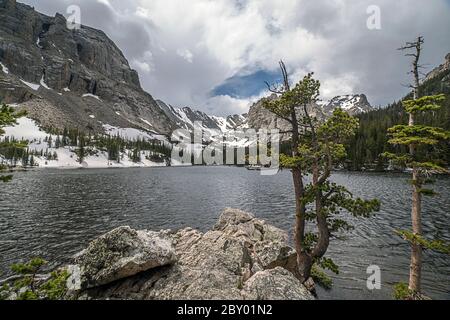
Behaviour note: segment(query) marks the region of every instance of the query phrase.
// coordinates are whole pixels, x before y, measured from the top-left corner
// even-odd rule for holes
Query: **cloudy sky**
[[[443,61],[445,55],[450,52],[450,0],[444,0],[264,0],[22,0],[18,0],[33,6],[39,11],[52,15],[59,12],[67,16],[67,6],[75,4],[80,6],[82,23],[105,31],[123,51],[133,68],[139,72],[142,86],[155,97],[177,106],[189,106],[217,115],[223,115],[246,112],[251,102],[266,94],[264,81],[272,82],[278,79],[277,61],[283,59],[288,67],[292,81],[297,81],[307,72],[313,71],[322,83],[321,94],[324,99],[342,94],[365,93],[373,105],[384,105],[402,96],[408,90],[403,86],[408,83],[408,61],[396,48],[420,35],[424,35],[426,43],[422,61],[430,70]],[[368,29],[367,20],[373,16],[372,5],[380,9],[381,29]]]

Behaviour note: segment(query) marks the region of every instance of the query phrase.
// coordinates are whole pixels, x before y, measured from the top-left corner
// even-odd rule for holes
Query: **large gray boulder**
[[[285,232],[243,211],[231,209],[225,209],[214,229],[205,233],[189,228],[172,233],[167,232],[163,235],[170,237],[175,249],[177,260],[175,264],[149,270],[104,286],[83,291],[83,297],[95,299],[155,299],[170,300],[174,299],[203,300],[218,299],[223,300],[246,299],[313,299],[313,297],[289,270],[293,249],[288,246],[288,237]]]
[[[222,213],[213,230],[218,230],[230,237],[240,239],[248,248],[253,261],[253,267],[257,269],[271,269],[279,266],[287,269],[295,273],[296,265],[296,255],[295,251],[288,243],[288,236],[285,231],[266,223],[264,220],[255,218],[252,214],[239,210],[227,208]]]
[[[162,232],[142,231],[138,231],[134,230],[129,227],[120,227],[98,238],[91,242],[87,248],[74,258],[76,265],[68,267],[72,275],[69,279],[69,289],[82,289],[95,287],[107,284],[117,280],[132,276],[144,271],[157,267],[173,264],[176,260],[175,250],[170,240]]]

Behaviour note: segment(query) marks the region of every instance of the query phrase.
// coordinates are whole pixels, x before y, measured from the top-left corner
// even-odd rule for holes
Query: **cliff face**
[[[211,116],[201,111],[192,109],[190,107],[176,108],[160,100],[156,100],[159,106],[166,114],[178,127],[189,130],[194,130],[194,122],[201,122],[204,130],[216,130],[220,132],[225,133],[231,130],[243,129],[247,127],[247,114],[239,115],[231,115],[227,117],[223,117]]]
[[[30,115],[46,126],[91,128],[97,131],[102,131],[102,124],[107,124],[124,127],[134,127],[166,134],[171,132],[174,125],[151,96],[141,89],[137,72],[132,70],[123,54],[111,40],[101,31],[84,26],[77,30],[67,29],[65,17],[58,14],[53,18],[36,12],[31,7],[18,3],[14,0],[0,0],[0,98],[3,102],[19,104],[29,111]]]
[[[319,101],[306,107],[309,115],[318,119],[323,120],[332,115],[333,111],[337,108],[341,108],[352,116],[369,111],[373,109],[364,94],[360,94],[356,95],[344,95],[335,97],[329,101]],[[261,129],[259,128],[273,129],[277,128],[284,132],[292,128],[290,124],[286,121],[277,117],[271,112],[264,108],[263,104],[265,99],[276,99],[276,95],[272,95],[271,97],[260,100],[251,106],[248,115],[248,125],[250,128]],[[304,113],[303,108],[299,108],[297,113],[300,118]]]
[[[429,73],[427,75],[425,79],[425,81],[429,80],[436,77],[449,70],[450,70],[450,53],[449,53],[445,56],[445,60],[444,63],[434,69]],[[448,79],[448,78],[444,80],[445,81],[449,80]]]

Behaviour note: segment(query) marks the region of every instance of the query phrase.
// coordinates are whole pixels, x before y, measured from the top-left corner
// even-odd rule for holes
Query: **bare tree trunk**
[[[420,192],[421,186],[420,176],[418,167],[413,166],[412,181],[413,185],[412,192],[412,209],[411,213],[412,227],[412,231],[414,235],[422,236],[421,212],[422,202],[422,197]],[[412,241],[409,284],[409,289],[418,294],[421,290],[421,275],[423,250],[421,245]],[[409,126],[414,126],[415,122],[414,115],[410,113]],[[415,154],[415,146],[410,144],[410,153],[413,158]],[[418,89],[416,89],[414,93],[414,98],[418,99]]]
[[[409,289],[416,293],[420,293],[421,289],[421,275],[423,250],[421,245],[417,243],[413,242],[412,244],[411,257],[410,270],[409,285]],[[415,235],[422,236],[421,209],[421,202],[422,202],[420,190],[420,186],[418,173],[418,169],[414,167],[413,172],[413,183],[412,210],[411,216],[412,218],[412,230]]]
[[[412,225],[412,231],[414,235],[421,236],[422,234],[421,212],[422,202],[422,197],[420,192],[421,184],[419,168],[413,166],[413,170],[412,179],[413,183],[412,198],[412,209],[411,213]],[[412,291],[419,294],[421,290],[421,280],[422,262],[423,250],[421,245],[415,242],[412,242],[410,267],[409,288]],[[413,46],[417,53],[411,55],[414,57],[413,64],[413,68],[412,72],[414,76],[414,83],[413,87],[414,91],[414,99],[416,100],[420,97],[419,88],[420,84],[419,75],[419,62],[423,40],[420,36],[413,45]],[[413,113],[409,113],[409,126],[415,126],[415,117]],[[414,144],[410,144],[410,154],[413,159],[416,153]]]
[[[294,234],[295,247],[297,255],[297,264],[301,282],[305,282],[310,276],[312,265],[312,260],[304,245],[305,236],[306,216],[305,218],[306,208],[303,201],[304,191],[304,186],[302,176],[301,168],[297,167],[292,169],[296,206],[296,210]],[[299,131],[297,121],[293,121],[292,126],[293,126],[292,143],[292,153],[293,157],[298,157],[299,139]],[[293,108],[291,118],[296,120],[296,115],[295,108]]]
[[[305,228],[306,224],[305,213],[305,205],[302,200],[304,193],[304,188],[300,169],[294,168],[292,171],[293,175],[295,196],[296,198],[296,209],[295,226],[294,233],[295,247],[297,255],[297,264],[301,282],[305,282],[310,276],[312,265],[312,259],[306,249],[304,244],[305,236]]]
[[[323,211],[323,194],[320,189],[319,174],[317,159],[314,164],[313,175],[313,185],[317,188],[315,194],[315,204],[316,218],[318,230],[318,240],[311,254],[313,258],[322,258],[325,254],[328,248],[329,244],[329,233],[327,221],[326,217]]]

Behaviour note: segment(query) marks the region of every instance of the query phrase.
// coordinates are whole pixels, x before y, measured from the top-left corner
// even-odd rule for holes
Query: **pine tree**
[[[83,134],[81,134],[77,140],[79,143],[79,145],[75,152],[77,156],[77,162],[79,162],[81,164],[84,160],[86,156],[85,140]]]
[[[29,161],[30,166],[32,167],[36,166],[36,161],[35,163],[34,157],[32,154]]]
[[[141,153],[139,149],[140,148],[135,148],[132,153],[132,154],[131,158],[134,163],[138,163],[141,162]]]
[[[30,164],[30,151],[28,147],[25,152],[24,152],[22,164],[24,167],[28,167]]]
[[[379,201],[356,199],[343,187],[330,182],[331,171],[335,165],[343,161],[346,157],[345,148],[343,144],[355,131],[358,126],[358,121],[340,109],[336,110],[328,121],[322,123],[308,114],[308,106],[315,102],[319,95],[320,83],[314,79],[312,73],[308,74],[292,89],[290,85],[285,65],[281,60],[280,65],[283,77],[283,85],[273,86],[268,85],[270,92],[277,94],[277,99],[265,99],[264,107],[290,124],[291,130],[287,130],[291,135],[291,154],[282,154],[280,160],[282,166],[291,170],[293,178],[296,206],[294,236],[297,257],[298,276],[303,283],[309,279],[314,264],[338,273],[338,268],[332,260],[324,257],[328,248],[332,233],[348,230],[351,226],[335,216],[342,210],[346,210],[354,215],[367,217],[372,212],[379,209]],[[315,223],[318,234],[305,232],[307,221]],[[307,184],[305,179],[306,175],[312,175],[312,182]]]
[[[422,223],[422,206],[423,196],[430,196],[434,194],[433,190],[424,187],[431,182],[429,178],[431,174],[447,172],[445,168],[431,158],[426,160],[421,160],[417,157],[419,148],[437,146],[440,142],[450,140],[450,132],[438,127],[424,125],[417,122],[417,118],[421,115],[429,112],[433,112],[440,109],[443,102],[446,98],[443,94],[428,96],[421,96],[420,90],[419,67],[419,62],[424,38],[420,37],[414,42],[408,43],[400,50],[415,50],[406,56],[413,56],[413,67],[412,72],[414,76],[413,93],[413,99],[403,101],[403,107],[409,117],[408,124],[395,125],[388,130],[390,139],[389,144],[408,147],[405,153],[391,153],[387,152],[383,155],[395,163],[401,164],[412,169],[412,231],[401,230],[397,233],[410,243],[412,248],[411,255],[410,273],[407,298],[421,298],[422,261],[424,248],[433,249],[450,253],[450,247],[440,240],[429,241],[423,236]]]
[[[5,133],[2,127],[17,124],[16,120],[21,117],[25,115],[25,112],[17,112],[12,108],[4,104],[0,109],[0,136]],[[22,149],[26,147],[24,143],[10,142],[3,142],[0,146],[0,151],[3,149],[14,148],[14,149],[18,148]],[[4,182],[8,182],[12,179],[12,175],[0,175],[0,181]],[[0,172],[5,169],[6,169],[4,165],[0,164]]]
[[[55,148],[57,149],[61,147],[61,142],[60,135],[58,134],[55,141]]]
[[[68,139],[68,129],[65,127],[63,131],[62,140],[62,146],[64,147],[68,145],[69,144]]]

